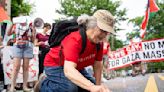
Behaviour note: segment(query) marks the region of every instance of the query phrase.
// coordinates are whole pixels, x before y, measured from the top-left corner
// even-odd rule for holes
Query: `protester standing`
[[[28,74],[29,72],[29,62],[31,58],[32,60],[33,56],[33,43],[35,36],[35,30],[33,26],[31,25],[33,24],[28,24],[27,22],[24,22],[20,23],[15,23],[8,32],[8,36],[14,34],[15,34],[15,44],[14,42],[12,53],[13,51],[13,59],[14,57],[13,62],[14,62],[12,75],[11,82],[11,87],[9,91],[11,92],[15,92],[16,90],[15,91],[16,80],[18,73],[20,69],[21,63],[22,58],[23,60],[23,66],[22,64],[23,70],[23,90],[26,92],[27,92],[32,90],[27,87]]]
[[[43,73],[44,66],[43,65],[44,59],[46,54],[48,53],[49,49],[48,41],[49,37],[48,31],[51,29],[51,25],[49,23],[45,23],[43,29],[44,30],[40,33],[37,33],[36,36],[35,43],[34,41],[35,46],[39,46],[39,56],[38,54],[39,60],[39,76],[42,72]]]
[[[2,43],[2,39],[3,39],[0,35],[0,76],[1,74],[0,79],[0,90],[1,92],[3,88],[2,85],[4,85],[4,72],[2,58],[2,48],[4,47]]]

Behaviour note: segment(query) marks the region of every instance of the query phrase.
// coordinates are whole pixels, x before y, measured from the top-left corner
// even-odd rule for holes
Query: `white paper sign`
[[[13,21],[14,25],[16,23],[28,23],[28,25],[31,21],[30,17],[28,16],[18,16],[20,17],[15,17],[14,16]]]
[[[39,54],[39,47],[33,47],[33,53],[34,55]]]
[[[8,46],[7,46],[3,48],[3,58],[2,62],[3,62],[4,73],[5,81],[5,85],[10,84],[11,82],[11,74],[13,70],[13,59],[12,54],[11,50],[12,52],[12,47]],[[34,55],[34,58],[30,60],[29,69],[29,75],[28,82],[38,80],[38,55]],[[19,72],[18,74],[17,81],[15,82],[19,83],[23,83],[23,74],[22,67],[21,67]]]

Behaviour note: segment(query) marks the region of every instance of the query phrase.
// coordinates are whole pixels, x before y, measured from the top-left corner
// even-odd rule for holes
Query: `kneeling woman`
[[[62,40],[61,45],[57,47],[51,48],[49,52],[47,54],[44,61],[45,71],[47,77],[44,79],[40,85],[40,91],[43,92],[95,92],[109,92],[109,89],[105,86],[101,84],[102,59],[103,45],[101,43],[106,37],[109,33],[114,33],[113,29],[113,25],[114,19],[110,12],[106,10],[98,10],[92,15],[94,16],[80,16],[77,20],[78,24],[82,24],[87,28],[85,28],[87,38],[85,51],[81,54],[80,54],[82,47],[82,38],[79,32],[80,31],[76,31],[71,33]],[[85,71],[85,67],[90,66],[88,65],[92,65],[94,70],[94,78]],[[100,44],[100,50],[98,50],[97,51],[96,44]],[[60,53],[60,50],[62,50],[62,53]]]

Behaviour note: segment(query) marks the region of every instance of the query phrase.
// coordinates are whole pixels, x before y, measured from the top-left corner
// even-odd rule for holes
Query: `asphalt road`
[[[127,76],[129,77],[120,77],[113,79],[109,80],[103,84],[106,84],[112,92],[164,92],[164,73],[155,73],[153,74],[146,74],[145,76],[139,75],[135,77]]]
[[[164,92],[164,73],[156,73],[152,74],[146,74],[145,76],[139,75],[135,77],[127,76],[129,77],[118,77],[107,81],[103,84],[107,85],[112,92]],[[24,92],[20,90],[21,91],[16,91],[19,92]],[[7,91],[2,91],[5,92]]]

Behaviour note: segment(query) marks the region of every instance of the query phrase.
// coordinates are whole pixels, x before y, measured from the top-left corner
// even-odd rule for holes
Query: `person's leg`
[[[41,82],[40,87],[40,92],[78,92],[78,87],[68,79],[66,78],[64,74],[63,69],[62,67],[48,67],[50,68],[45,68],[45,72],[47,77]]]
[[[29,75],[29,63],[31,58],[33,58],[33,48],[28,46],[29,47],[24,48],[23,51],[23,68],[22,66],[23,70],[23,90],[25,91],[29,91],[32,90],[27,87],[27,83]]]
[[[4,81],[4,77],[3,68],[3,64],[1,62],[1,57],[0,60],[0,73],[1,77],[0,75],[0,81]]]
[[[43,74],[43,60],[44,62],[43,52],[41,51],[42,52],[38,55],[39,57],[39,76],[42,72]]]
[[[14,62],[12,74],[11,83],[10,91],[14,91],[15,90],[16,80],[18,73],[20,69],[21,63],[21,58],[14,58],[13,61]]]
[[[26,90],[28,89],[27,84],[27,82],[29,74],[29,59],[28,58],[24,58],[23,63],[23,89]]]
[[[39,50],[42,52],[39,54],[39,76],[42,72],[43,74],[44,66],[43,65],[45,56],[48,52],[49,50],[46,48],[41,48],[40,46]]]

